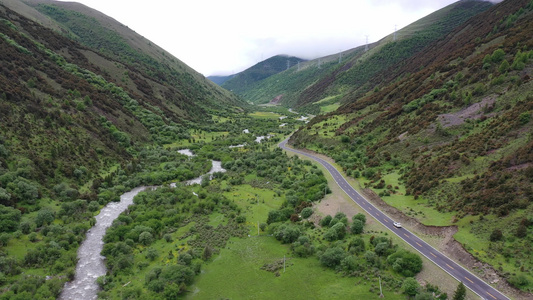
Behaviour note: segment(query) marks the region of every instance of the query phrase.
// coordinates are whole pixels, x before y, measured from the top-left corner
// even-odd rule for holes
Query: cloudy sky
[[[206,76],[215,75],[226,75],[241,71],[260,61],[278,54],[285,54],[310,59],[335,53],[365,44],[367,35],[369,42],[374,42],[393,32],[396,26],[399,29],[457,0],[332,0],[324,1],[278,0],[261,1],[251,0],[99,0],[74,0],[96,9],[117,20],[165,49],[194,69]]]

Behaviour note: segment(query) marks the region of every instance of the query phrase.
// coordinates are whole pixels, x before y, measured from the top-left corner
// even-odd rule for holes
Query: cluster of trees
[[[106,256],[106,264],[110,274],[98,280],[104,291],[99,296],[109,295],[117,290],[117,277],[127,277],[135,276],[135,271],[149,269],[143,288],[127,291],[134,295],[142,293],[156,293],[169,299],[183,293],[194,280],[194,276],[200,272],[201,264],[222,247],[231,236],[243,236],[245,231],[239,208],[222,195],[219,185],[213,183],[206,187],[210,193],[200,187],[196,197],[188,187],[178,185],[176,188],[161,187],[153,191],[140,192],[134,199],[134,204],[116,219],[106,233],[102,255]],[[209,215],[215,211],[224,215],[227,223],[215,227],[208,225]],[[187,248],[179,249],[172,245],[174,241],[187,239]],[[190,226],[187,232],[181,236],[176,235],[176,229],[185,226]],[[162,253],[159,248],[164,249],[168,254]]]
[[[392,243],[392,239],[383,236],[363,235],[364,224],[366,223],[366,216],[361,213],[354,215],[350,223],[345,214],[340,212],[333,216],[327,215],[319,221],[321,229],[316,228],[312,223],[295,220],[288,221],[284,218],[274,218],[285,213],[285,218],[291,212],[287,208],[270,212],[267,219],[268,229],[276,239],[285,244],[291,244],[291,249],[294,255],[301,257],[315,256],[323,266],[334,269],[348,276],[361,276],[371,269],[394,272],[404,277],[413,277],[422,270],[422,260],[419,255],[399,248]],[[399,283],[393,279],[390,279],[391,286]],[[316,236],[323,232],[321,238]]]

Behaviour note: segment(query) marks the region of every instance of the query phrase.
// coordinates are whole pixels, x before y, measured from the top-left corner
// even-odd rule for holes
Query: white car
[[[401,223],[397,222],[394,222],[393,225],[398,228],[401,228],[402,227]]]

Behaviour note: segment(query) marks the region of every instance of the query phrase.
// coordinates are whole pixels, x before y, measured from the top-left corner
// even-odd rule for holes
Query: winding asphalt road
[[[457,280],[462,282],[467,287],[483,299],[495,300],[498,299],[510,299],[497,290],[443,254],[438,251],[405,228],[396,228],[393,224],[394,221],[370,203],[353,188],[348,183],[341,173],[328,162],[314,155],[287,147],[288,138],[279,144],[280,148],[303,155],[316,161],[325,167],[339,186],[352,200],[366,211],[370,215],[422,254]]]

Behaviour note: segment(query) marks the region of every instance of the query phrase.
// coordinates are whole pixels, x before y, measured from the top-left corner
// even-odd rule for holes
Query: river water
[[[142,186],[133,189],[121,195],[119,202],[111,202],[104,207],[96,217],[96,223],[92,228],[87,231],[85,240],[82,243],[78,250],[78,261],[74,280],[66,283],[59,297],[62,300],[76,300],[80,299],[87,300],[97,299],[97,295],[99,288],[96,282],[97,278],[106,274],[106,269],[104,261],[105,257],[100,254],[103,248],[104,243],[102,239],[108,227],[110,227],[115,219],[133,203],[133,199],[138,193],[147,189],[153,189],[158,188],[153,186]],[[222,168],[220,161],[212,161],[212,167],[208,174],[211,175],[216,172],[225,172],[226,170]],[[186,185],[200,184],[203,176],[185,182]],[[184,149],[179,152],[189,156],[194,155],[189,149]],[[175,182],[170,185],[175,188]]]

